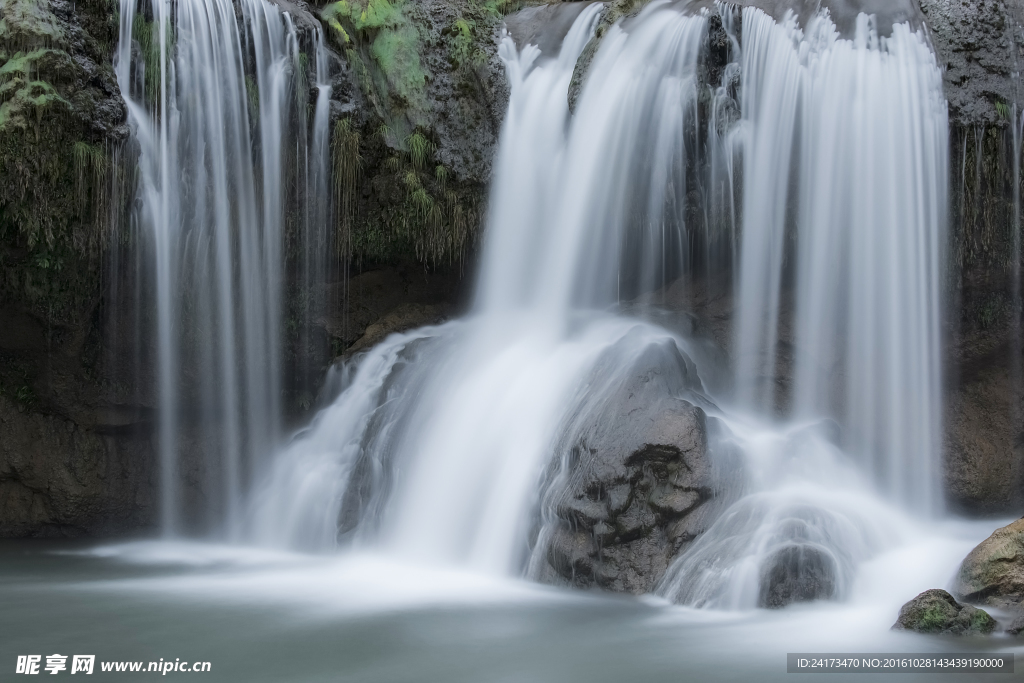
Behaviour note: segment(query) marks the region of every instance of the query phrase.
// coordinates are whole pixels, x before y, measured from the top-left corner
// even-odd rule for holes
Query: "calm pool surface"
[[[170,678],[194,677],[210,681],[353,681],[381,683],[690,681],[833,680],[835,675],[786,674],[786,652],[936,652],[981,651],[1018,656],[1017,674],[942,674],[940,681],[1010,680],[1022,677],[1024,641],[1001,637],[969,641],[889,632],[893,613],[882,604],[815,605],[777,611],[715,612],[684,609],[656,601],[574,592],[450,570],[403,564],[373,556],[312,557],[205,544],[142,542],[103,546],[51,541],[11,541],[0,543],[0,660],[5,680],[12,680],[19,655],[53,655],[96,655],[94,680],[149,680],[160,673],[101,672],[102,662],[210,661],[209,673],[168,672]],[[935,675],[844,674],[840,680],[935,680]]]

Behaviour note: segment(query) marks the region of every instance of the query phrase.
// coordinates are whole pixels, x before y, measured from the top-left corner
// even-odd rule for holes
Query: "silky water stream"
[[[239,388],[273,384],[273,336],[263,324],[276,315],[272,283],[242,311],[265,346],[250,350],[249,385],[231,377],[220,410],[245,418],[226,432],[226,524],[236,545],[167,540],[105,546],[4,543],[2,654],[94,653],[100,661],[210,661],[215,680],[477,681],[770,680],[786,677],[786,652],[1024,652],[1009,639],[953,640],[889,631],[901,604],[924,589],[948,586],[959,560],[997,525],[949,518],[938,495],[941,431],[939,336],[948,127],[939,69],[921,28],[860,15],[844,36],[825,12],[806,20],[720,5],[713,11],[654,2],[637,16],[607,29],[571,113],[566,96],[577,60],[595,31],[600,5],[584,8],[554,55],[504,39],[500,48],[513,93],[499,146],[475,299],[463,319],[395,335],[333,372],[330,403],[267,462],[245,496],[236,453],[271,437],[245,431],[276,428],[266,406],[239,407]],[[652,594],[637,598],[551,587],[534,582],[547,554],[547,501],[559,493],[558,444],[572,442],[580,415],[600,409],[651,357],[658,360],[664,393],[698,404],[716,424],[708,456],[731,473],[717,517],[671,566]],[[735,309],[731,346],[736,367],[724,366],[708,336],[660,325],[651,294],[715,274],[724,271]],[[788,548],[811,554],[829,567],[831,598],[772,610],[757,608],[764,563]],[[161,184],[177,120],[160,120],[144,177],[147,202],[182,202]],[[264,205],[247,204],[265,233],[251,267],[273,260],[274,178],[263,178]],[[717,83],[707,84],[707,36],[713,29],[727,36],[731,53]],[[265,68],[287,64],[289,22],[272,16],[279,38]],[[799,352],[782,362],[778,347],[784,333]],[[213,368],[237,368],[238,360],[210,358]],[[153,239],[166,239],[175,226],[160,223]],[[210,316],[229,310],[217,299],[207,302]],[[948,674],[944,680],[977,680],[974,674]],[[216,296],[232,297],[229,277]],[[281,132],[265,121],[263,136]]]

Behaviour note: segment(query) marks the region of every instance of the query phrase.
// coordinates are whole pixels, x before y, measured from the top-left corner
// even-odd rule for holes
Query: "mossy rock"
[[[402,128],[391,110],[400,110],[409,120],[412,127],[424,124],[427,107],[425,89],[427,77],[420,59],[423,48],[421,31],[411,17],[406,0],[342,0],[326,6],[320,13],[333,42],[344,51],[346,57],[357,73],[365,94],[389,126]]]
[[[87,318],[100,295],[100,265],[111,218],[111,193],[114,152],[127,136],[124,106],[118,91],[112,65],[117,29],[115,2],[71,3],[64,0],[4,0],[0,20],[0,260],[5,268],[0,294],[7,302],[52,325],[77,325]]]
[[[331,46],[342,54],[346,74],[366,105],[351,111],[335,124],[332,148],[335,169],[339,256],[361,267],[416,260],[428,267],[458,268],[474,249],[481,219],[485,212],[486,188],[502,116],[507,105],[507,81],[496,50],[503,11],[514,3],[509,0],[342,0],[324,6],[319,13]]]
[[[972,635],[987,635],[995,630],[997,623],[988,613],[972,606],[959,604],[950,593],[941,589],[930,589],[920,594],[901,608],[898,618],[892,630],[911,630],[921,633],[965,636]]]
[[[1011,609],[1024,605],[1024,517],[1011,524],[996,530],[991,536],[976,547],[964,560],[957,575],[954,591],[960,599]]]

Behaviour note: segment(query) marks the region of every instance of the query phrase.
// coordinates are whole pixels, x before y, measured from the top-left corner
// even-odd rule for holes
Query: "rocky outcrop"
[[[321,319],[315,322],[330,336],[337,355],[348,357],[377,343],[389,334],[444,321],[462,309],[466,298],[467,282],[458,271],[445,270],[427,271],[413,262],[391,266],[381,266],[353,275],[346,280],[327,285],[326,298],[339,303]]]
[[[485,6],[469,0],[440,0],[381,2],[373,0],[327,3],[318,11],[330,42],[343,64],[345,86],[339,92],[359,91],[331,110],[336,118],[334,148],[342,255],[361,264],[394,264],[402,260],[417,261],[431,268],[460,268],[474,249],[486,203],[486,185],[490,178],[492,158],[508,98],[508,87],[497,51],[503,2]]]
[[[997,626],[996,621],[984,611],[968,605],[961,605],[946,591],[939,589],[931,589],[920,594],[901,608],[893,630],[910,630],[922,633],[964,636],[991,634]]]
[[[564,461],[548,492],[547,519],[534,555],[542,557],[546,566],[533,572],[542,580],[582,587],[596,586],[611,591],[639,594],[651,591],[675,556],[707,528],[719,482],[708,452],[707,419],[703,410],[679,396],[679,392],[696,379],[691,364],[674,347],[650,348],[638,363],[625,371],[625,379],[602,405],[583,408],[578,422],[566,431]]]
[[[953,591],[959,599],[1006,609],[1024,610],[1024,518],[999,529],[970,552],[962,563],[956,578]]]
[[[609,590],[638,594],[651,591],[681,547],[703,530],[695,513],[712,495],[706,452],[705,417],[702,410],[684,401],[677,401],[638,417],[651,430],[633,444],[582,445],[579,457],[587,471],[575,483],[574,490],[556,510],[563,523],[552,538],[547,560],[560,576],[578,586],[596,585]],[[616,424],[626,427],[621,419]]]
[[[561,2],[527,7],[507,17],[504,22],[505,27],[519,49],[529,45],[535,45],[548,57],[556,56],[565,37],[580,14],[592,2]]]
[[[1024,35],[1020,27],[1020,3],[1016,0],[920,0],[921,9],[925,16],[930,36],[944,71],[945,92],[949,102],[951,123],[958,126],[976,126],[1005,125],[1009,108],[1022,95],[1013,76],[1024,53]]]

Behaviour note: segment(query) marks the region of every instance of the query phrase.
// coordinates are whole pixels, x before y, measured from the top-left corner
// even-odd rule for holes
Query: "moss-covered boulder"
[[[1024,604],[1024,517],[1011,524],[996,530],[991,536],[971,551],[962,563],[955,582],[954,592],[960,599],[1007,609],[1021,608]]]
[[[939,589],[930,589],[920,594],[901,608],[893,630],[910,630],[922,633],[960,635],[986,635],[995,630],[997,623],[987,612],[971,606],[959,604],[949,592]]]

